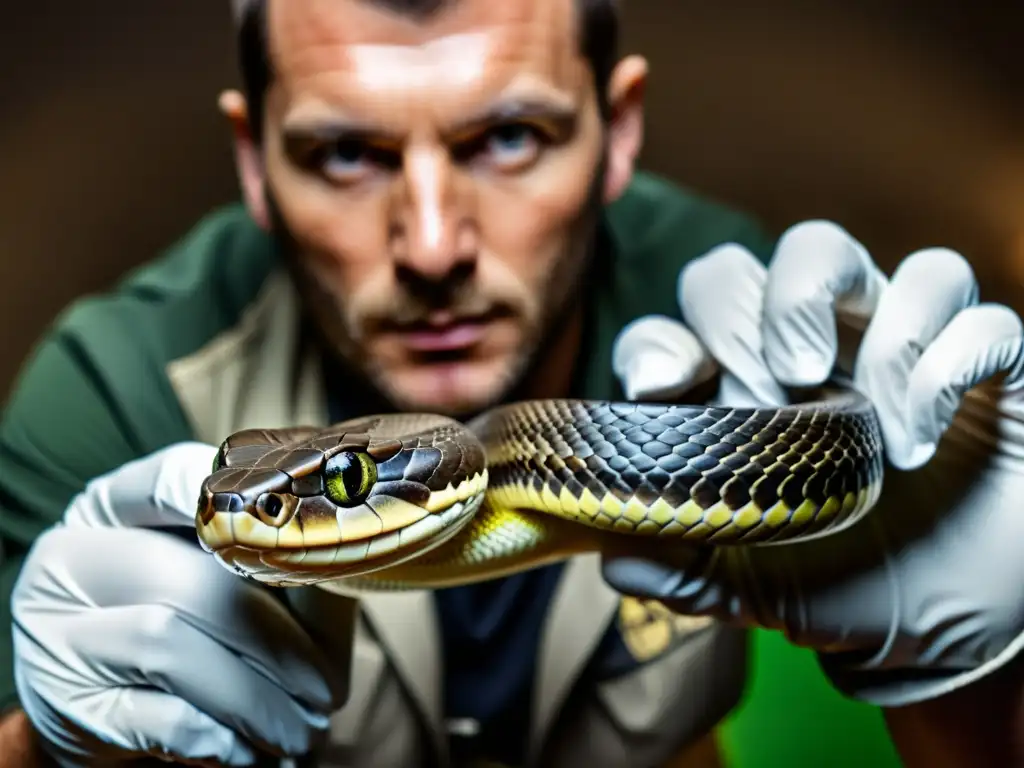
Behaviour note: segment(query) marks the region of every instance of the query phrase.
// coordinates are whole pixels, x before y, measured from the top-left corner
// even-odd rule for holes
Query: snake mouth
[[[306,585],[339,578],[364,575],[416,558],[449,540],[473,517],[484,498],[488,482],[487,469],[434,493],[422,507],[384,494],[372,497],[360,509],[337,510],[337,520],[317,520],[315,526],[302,522],[301,507],[283,528],[268,525],[247,512],[219,512],[207,520],[197,520],[197,531],[202,546],[230,571],[270,585],[283,586]],[[375,528],[367,527],[367,520],[375,520]]]

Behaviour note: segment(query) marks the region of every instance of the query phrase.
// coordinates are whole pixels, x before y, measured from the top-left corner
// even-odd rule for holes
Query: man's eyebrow
[[[458,135],[477,130],[490,124],[532,119],[537,120],[547,120],[560,125],[571,125],[577,118],[576,106],[571,100],[540,98],[515,98],[498,101],[467,117],[459,120],[445,129],[445,134]],[[340,138],[357,139],[370,139],[399,142],[402,138],[399,134],[380,125],[346,118],[342,116],[299,116],[286,118],[281,128],[286,141],[335,141]]]
[[[574,104],[570,101],[523,98],[519,98],[495,103],[467,118],[462,119],[448,129],[450,133],[464,133],[490,124],[532,119],[547,120],[561,124],[568,124],[576,120],[577,112]]]
[[[355,139],[372,137],[399,140],[398,135],[371,123],[361,122],[338,117],[302,117],[291,120],[285,120],[282,127],[283,136],[290,141],[333,141],[343,137]]]

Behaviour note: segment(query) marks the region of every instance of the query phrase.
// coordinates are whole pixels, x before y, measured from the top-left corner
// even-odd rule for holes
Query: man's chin
[[[508,361],[469,361],[463,360],[411,366],[384,374],[376,384],[398,408],[410,412],[426,412],[458,418],[471,416],[497,404],[510,388],[513,379],[512,366]]]

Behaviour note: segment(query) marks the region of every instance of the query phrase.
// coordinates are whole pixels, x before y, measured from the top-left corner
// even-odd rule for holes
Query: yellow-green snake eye
[[[350,452],[341,452],[328,460],[324,469],[325,491],[327,498],[336,505],[345,507],[356,506],[365,500],[377,479],[376,464],[370,456],[364,453]]]

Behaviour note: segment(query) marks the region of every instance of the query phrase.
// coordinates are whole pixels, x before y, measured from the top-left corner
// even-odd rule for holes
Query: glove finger
[[[655,555],[641,556],[621,552],[603,559],[603,576],[613,589],[633,596],[661,601],[672,610],[685,615],[706,616],[736,625],[782,631],[791,642],[808,647],[876,647],[885,642],[891,627],[896,589],[871,520],[866,520],[829,536],[777,546],[727,547],[715,549],[663,548]]]
[[[741,397],[747,392],[747,404],[730,401],[726,405],[784,405],[788,400],[787,395],[768,369],[764,355],[761,320],[766,276],[765,268],[750,251],[736,244],[729,244],[717,248],[688,264],[680,273],[677,294],[684,320],[723,369],[736,380],[730,384],[733,395]]]
[[[627,555],[606,556],[602,563],[602,576],[616,591],[640,598],[663,600],[688,600],[685,613],[700,614],[702,609],[720,602],[718,595],[708,593],[709,581],[706,577],[708,563],[715,558],[714,551],[688,550],[680,551],[670,564],[646,557]]]
[[[116,697],[109,698],[106,709],[99,710],[100,701],[83,700],[83,710],[94,705],[101,714],[99,721],[114,732],[124,734],[125,747],[145,754],[179,761],[183,759],[211,765],[248,766],[257,763],[253,748],[232,731],[184,700],[158,691],[128,688],[119,690]]]
[[[764,294],[764,354],[769,370],[782,385],[796,387],[817,386],[828,379],[836,365],[840,349],[838,319],[862,330],[874,311],[887,280],[863,246],[841,227],[827,221],[810,221],[791,227],[780,239],[768,270]]]
[[[64,523],[72,527],[94,526],[125,527],[193,526],[203,480],[210,472],[218,449],[205,444],[189,442],[174,445],[132,462],[93,480],[72,501],[64,517]]]
[[[613,348],[613,369],[621,383],[627,400],[667,401],[679,396],[713,375],[713,362],[693,333],[679,322],[663,316],[646,316],[633,321],[620,332]]]
[[[978,303],[978,288],[972,270],[964,258],[952,250],[935,248],[919,251],[907,257],[895,272],[865,333],[854,372],[854,383],[875,405],[887,454],[892,459],[901,463],[907,461],[913,451],[913,440],[909,434],[910,412],[908,396],[911,374],[925,350],[960,311]]]
[[[98,610],[137,606],[161,607],[239,656],[253,669],[298,700],[325,712],[339,699],[341,689],[334,670],[310,636],[271,594],[231,573],[201,550],[166,534],[141,529],[93,528],[78,529],[56,528],[45,532],[36,542],[21,571],[12,596],[14,619],[25,627],[36,627],[45,634],[56,607],[66,611]],[[67,664],[74,664],[75,637],[69,637]],[[117,642],[128,660],[137,649]],[[188,656],[179,655],[187,664]]]
[[[975,305],[959,312],[924,351],[911,372],[907,389],[908,439],[904,453],[894,453],[889,457],[895,466],[905,469],[914,469],[923,465],[933,456],[939,441],[951,423],[965,393],[970,389],[1000,373],[1008,374],[1005,384],[1010,388],[1020,383],[1024,364],[1024,328],[1018,315],[1004,305]]]
[[[131,607],[109,608],[83,614],[68,620],[64,631],[73,638],[74,654],[89,660],[89,665],[109,693],[107,710],[117,709],[121,690],[149,686],[190,704],[254,744],[273,753],[296,756],[309,750],[311,730],[327,728],[328,713],[310,711],[289,695],[279,683],[259,673],[243,659],[192,624],[177,611],[157,604]],[[73,698],[69,703],[74,720],[97,732],[110,727],[106,709],[86,709]]]
[[[123,765],[127,756],[151,755],[177,762],[188,761],[192,764],[208,765],[251,766],[257,761],[252,748],[229,729],[183,700],[152,689],[124,688],[117,691],[102,690],[83,695],[81,689],[57,685],[51,689],[60,696],[53,697],[63,711],[70,701],[85,714],[82,718],[76,711],[73,724],[37,691],[31,665],[19,662],[15,669],[19,698],[25,711],[30,713],[33,726],[51,749],[61,756],[61,764],[91,768],[107,765]],[[16,632],[15,641],[22,649],[32,641]]]

